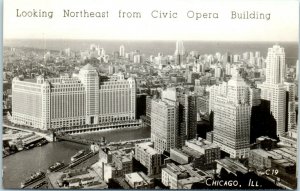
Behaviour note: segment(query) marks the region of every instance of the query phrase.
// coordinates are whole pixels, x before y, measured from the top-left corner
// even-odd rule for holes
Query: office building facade
[[[213,101],[214,121],[213,142],[218,146],[226,153],[230,154],[230,157],[236,158],[240,158],[247,157],[249,153],[250,147],[250,125],[251,109],[249,91],[250,93],[250,88],[241,77],[237,68],[232,69],[232,78],[228,82],[223,84],[219,86],[215,85],[213,88]]]
[[[172,148],[173,148],[177,146],[177,142],[178,122],[178,103],[176,102],[153,99],[152,101],[151,110],[151,141],[154,142],[154,149],[156,149],[159,153],[163,153],[165,151],[169,152],[171,147]]]
[[[106,80],[101,80],[95,68],[88,64],[80,70],[79,74],[72,77],[64,76],[57,78],[46,79],[40,75],[35,81],[23,81],[14,77],[12,84],[12,122],[16,124],[24,125],[45,130],[50,129],[54,129],[64,127],[99,124],[105,122],[119,122],[131,120],[135,120],[136,112],[136,84],[133,78],[125,79],[122,74],[117,74]]]

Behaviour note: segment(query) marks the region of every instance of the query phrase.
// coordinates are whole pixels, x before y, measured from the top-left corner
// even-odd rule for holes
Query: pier
[[[142,121],[140,120],[128,120],[130,121],[115,122],[105,123],[89,125],[85,125],[69,127],[64,127],[56,129],[55,128],[55,132],[59,133],[74,134],[90,133],[95,132],[99,132],[103,130],[115,129],[119,129],[137,127],[141,127],[142,123]]]

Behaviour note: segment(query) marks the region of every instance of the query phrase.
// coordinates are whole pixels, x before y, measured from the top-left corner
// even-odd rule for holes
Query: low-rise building
[[[187,153],[191,153],[195,158],[199,155],[195,154],[198,152],[204,158],[199,161],[204,161],[203,164],[199,163],[200,164],[194,164],[195,167],[209,169],[209,168],[213,168],[215,163],[215,160],[220,159],[220,147],[215,144],[211,142],[206,140],[199,137],[198,139],[187,140],[185,143],[185,147],[183,147],[183,151],[184,149]]]
[[[162,169],[162,175],[161,180],[162,178],[162,184],[163,184],[171,189],[186,189],[191,187],[194,182],[201,182],[205,181],[207,177],[210,177],[210,175],[203,171],[197,168],[194,168],[191,164],[181,165],[178,166],[173,163],[168,163],[166,167]]]
[[[89,168],[79,168],[81,169],[66,170],[63,172],[53,172],[48,174],[47,176],[49,184],[49,188],[54,189],[60,189],[62,188],[67,189],[65,188],[72,189],[106,189],[109,187],[108,186],[104,181],[100,179],[99,175],[93,170]]]
[[[246,174],[248,172],[248,168],[246,167],[241,163],[234,159],[230,158],[226,158],[217,160],[216,161],[217,164],[216,173],[220,173],[221,169],[223,168],[228,172],[230,172],[236,175],[237,175],[237,172],[241,172],[242,174]]]
[[[177,189],[178,187],[178,180],[186,178],[190,177],[189,176],[188,174],[182,166],[177,166],[173,163],[168,163],[166,168],[163,168],[162,171],[162,176],[161,181],[162,179],[162,184],[163,184],[171,189]]]
[[[170,158],[174,161],[180,164],[188,164],[190,161],[191,163],[192,157],[181,150],[182,149],[172,148],[174,149],[170,149]]]
[[[220,157],[220,147],[204,139],[200,138],[197,139],[187,140],[184,145],[181,149],[175,148],[171,149],[170,152],[170,157],[173,161],[178,163],[179,164],[186,164],[191,163],[193,167],[197,168],[206,169],[206,170],[215,168],[215,160],[219,159]]]
[[[125,176],[125,180],[129,185],[131,188],[136,189],[150,189],[154,187],[154,180],[151,178],[150,178],[142,172],[133,172],[135,173],[126,174]]]
[[[279,148],[269,151],[268,151],[261,149],[254,149],[250,151],[249,160],[249,165],[250,167],[255,169],[257,173],[261,172],[267,175],[268,175],[268,177],[273,179],[277,181],[278,180],[282,180],[281,182],[289,187],[294,188],[296,188],[296,159],[294,155],[292,154],[296,155],[296,152],[291,149],[293,148],[287,149],[289,148]]]
[[[140,143],[135,145],[135,159],[139,161],[139,162],[147,168],[148,174],[149,175],[159,174],[161,169],[161,163],[162,157],[161,159],[161,154],[153,148],[153,143],[151,142],[147,142],[143,143]]]
[[[125,175],[126,174],[133,172],[133,160],[132,162],[133,154],[133,148],[127,148],[112,150],[111,151],[109,147],[104,149],[100,149],[99,152],[99,157],[98,166],[99,166],[98,170],[101,177],[104,181],[109,183],[110,179],[121,177]]]
[[[269,151],[268,151],[261,149],[254,149],[250,151],[249,160],[249,166],[254,168],[258,170],[268,169],[271,168],[273,163],[280,164],[281,164],[286,167],[289,166],[295,166],[296,160],[296,156],[293,156],[292,150],[290,153],[290,150],[286,148],[280,148]],[[294,154],[296,155],[296,151]]]
[[[178,180],[178,189],[191,189],[193,184],[196,183],[202,182],[201,181],[201,179],[197,177],[189,177],[189,178]]]

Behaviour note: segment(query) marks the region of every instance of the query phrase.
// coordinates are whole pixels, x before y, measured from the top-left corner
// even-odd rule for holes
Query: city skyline
[[[264,188],[295,188],[296,178],[297,122],[296,109],[298,94],[296,90],[298,83],[298,67],[286,65],[286,50],[279,45],[270,46],[265,57],[258,48],[254,51],[230,52],[220,53],[217,48],[214,54],[200,53],[197,49],[187,50],[183,41],[172,42],[172,54],[145,55],[138,49],[131,51],[122,43],[115,47],[115,51],[109,53],[101,45],[93,44],[78,52],[66,47],[63,51],[44,51],[19,47],[5,48],[4,83],[4,103],[6,114],[4,118],[6,128],[26,129],[34,133],[21,135],[21,141],[8,141],[9,147],[4,147],[9,155],[20,155],[27,152],[20,150],[11,154],[14,147],[34,151],[34,145],[44,144],[44,139],[48,140],[50,145],[59,140],[82,142],[90,142],[89,149],[79,151],[71,157],[71,162],[67,164],[58,162],[48,168],[48,172],[57,165],[64,165],[65,171],[50,172],[47,180],[42,182],[35,177],[21,183],[21,187],[62,188],[56,173],[68,183],[68,188],[94,188],[119,188],[152,188],[156,187],[176,189],[199,188],[223,188],[220,179],[226,181],[226,172],[235,172],[235,185],[244,188],[252,187],[251,179]],[[142,130],[147,132],[124,141],[121,138],[115,142],[107,141],[105,137],[116,137],[119,130],[121,135],[126,131]],[[281,170],[270,179],[275,181],[278,176],[284,180],[274,183],[260,174],[261,170],[273,166]],[[83,171],[85,175],[74,179],[65,179],[63,174],[72,174],[78,170]],[[248,185],[238,180],[251,175]],[[14,135],[5,129],[5,137],[13,139]],[[112,135],[99,138],[100,134],[107,130]],[[35,176],[43,178],[45,171],[37,171]],[[92,177],[90,183],[84,176]],[[3,173],[9,173],[11,166]],[[85,166],[82,160],[86,161],[89,165]],[[93,135],[98,139],[89,139]],[[160,177],[156,183],[154,177]],[[38,180],[38,184],[29,182]],[[85,172],[86,167],[91,170]]]
[[[5,189],[110,189],[200,189],[212,190],[219,189],[278,189],[293,190],[298,188],[298,176],[299,76],[299,0],[276,1],[272,0],[228,0],[224,1],[214,0],[127,0],[76,0],[4,0],[3,9],[3,66],[2,81],[3,130],[2,139],[3,173],[2,184]]]

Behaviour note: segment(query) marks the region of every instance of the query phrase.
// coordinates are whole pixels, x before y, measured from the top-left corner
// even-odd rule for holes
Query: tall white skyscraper
[[[274,45],[273,47],[268,49],[268,52],[266,60],[267,65],[266,66],[266,81],[264,81],[268,84],[277,84],[284,83],[285,75],[286,71],[285,56],[284,48],[283,48],[278,45]]]
[[[233,67],[232,73],[232,77],[227,83],[225,82],[219,86],[215,85],[212,89],[220,89],[214,92],[215,93],[214,98],[214,121],[213,142],[219,146],[225,152],[229,154],[233,158],[241,158],[249,156],[250,144],[250,123],[251,111],[250,98],[249,94],[250,90],[249,86],[248,86],[239,74],[237,69]]]
[[[183,44],[183,42],[181,41],[177,41],[176,44],[176,49],[174,54],[175,58],[175,63],[176,65],[180,65],[182,64],[184,60],[185,50]]]
[[[285,135],[285,127],[286,105],[286,89],[284,84],[285,70],[286,66],[285,61],[285,54],[284,49],[278,45],[274,45],[273,47],[268,49],[268,54],[266,60],[266,81],[262,84],[257,85],[261,90],[261,98],[270,101],[271,108],[271,112],[276,120],[277,128],[277,135]]]
[[[177,41],[176,44],[176,49],[174,54],[176,55],[180,54],[178,55],[184,55],[185,54],[185,50],[183,45],[183,41]]]
[[[121,45],[119,51],[120,57],[125,57],[125,46],[123,45]]]

